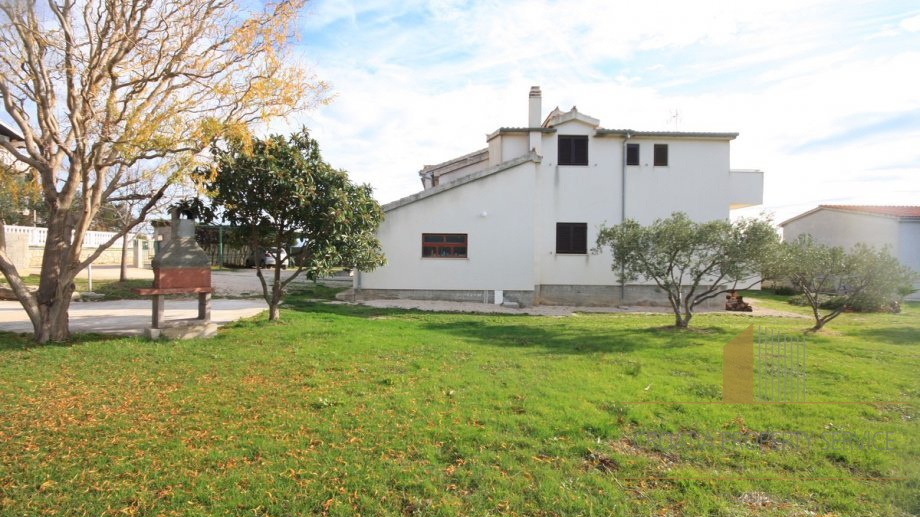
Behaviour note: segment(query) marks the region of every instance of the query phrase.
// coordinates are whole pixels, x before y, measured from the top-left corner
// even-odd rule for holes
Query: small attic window
[[[565,165],[588,166],[588,136],[584,135],[558,135],[558,165]]]

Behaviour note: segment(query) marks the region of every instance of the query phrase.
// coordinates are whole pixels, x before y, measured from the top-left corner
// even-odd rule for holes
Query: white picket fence
[[[29,247],[44,247],[47,236],[47,229],[40,227],[33,227],[10,225],[5,225],[4,228],[6,234],[29,234]],[[104,244],[116,234],[115,232],[88,231],[84,238],[83,248],[96,248]],[[128,246],[133,247],[137,233],[128,234]],[[121,249],[122,245],[122,239],[118,239],[111,247],[113,249]]]

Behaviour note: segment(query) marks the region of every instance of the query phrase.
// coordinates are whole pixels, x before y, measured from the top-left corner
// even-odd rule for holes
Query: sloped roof
[[[851,211],[879,215],[886,215],[898,217],[920,217],[920,206],[898,206],[876,205],[819,205],[820,208],[828,208]]]
[[[430,172],[436,172],[442,169],[448,169],[451,171],[461,168],[473,163],[477,163],[488,159],[488,148],[484,148],[446,161],[438,164],[430,165],[426,165],[419,171],[419,175],[422,176]]]
[[[715,139],[724,139],[733,140],[740,134],[736,132],[691,132],[669,131],[640,131],[629,129],[613,129],[599,128],[595,132],[596,136],[618,136],[643,137],[672,138],[692,138]]]
[[[901,219],[920,219],[920,206],[871,205],[819,205],[818,207],[793,217],[779,224],[779,226],[783,226],[798,219],[824,209],[847,212]]]
[[[423,199],[440,194],[444,192],[460,186],[513,168],[524,163],[530,162],[539,163],[543,159],[538,155],[533,151],[511,160],[506,161],[496,165],[461,177],[434,187],[423,190],[417,193],[386,204],[382,206],[383,212],[388,212]]]

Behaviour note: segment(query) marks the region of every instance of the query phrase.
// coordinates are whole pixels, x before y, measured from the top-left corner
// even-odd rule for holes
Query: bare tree
[[[21,147],[0,138],[0,146],[38,175],[46,210],[48,231],[38,292],[30,294],[4,250],[0,249],[0,269],[28,314],[38,342],[68,339],[68,311],[75,275],[126,233],[123,229],[89,255],[83,253],[84,236],[101,208],[129,181],[125,173],[133,166],[156,167],[160,181],[137,211],[134,220],[142,221],[177,177],[197,165],[200,151],[216,138],[228,135],[246,135],[248,125],[308,108],[327,99],[327,86],[288,58],[289,32],[305,0],[283,0],[250,14],[231,0],[80,0],[3,0],[0,4],[0,99],[24,139]]]

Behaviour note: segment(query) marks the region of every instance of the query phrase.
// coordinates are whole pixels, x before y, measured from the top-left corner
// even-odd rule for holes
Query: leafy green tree
[[[265,299],[269,306],[269,319],[274,320],[280,316],[278,308],[286,286],[302,273],[313,280],[343,266],[369,271],[385,263],[375,233],[383,219],[382,209],[373,198],[371,186],[352,183],[345,171],[335,169],[322,160],[317,142],[304,129],[288,138],[278,135],[247,141],[236,139],[228,141],[225,147],[213,146],[214,168],[199,168],[194,174],[211,198],[212,206],[221,212],[221,216],[242,234],[253,250],[264,248],[275,257],[272,282],[267,282],[259,263],[255,263]],[[282,269],[292,260],[283,252],[301,243],[295,271],[282,281]]]
[[[910,286],[916,277],[915,273],[903,265],[885,249],[879,250],[860,244],[847,253],[842,247],[833,247],[817,243],[811,236],[806,234],[791,242],[783,243],[779,260],[775,262],[773,276],[786,279],[796,288],[802,292],[807,304],[811,307],[815,321],[812,331],[817,331],[859,301],[869,299],[888,302],[898,300],[903,296],[905,286]],[[833,308],[822,312],[821,307],[832,298],[835,302]]]
[[[768,220],[742,219],[734,223],[718,220],[700,223],[692,221],[683,213],[675,213],[665,219],[659,219],[649,226],[642,226],[637,221],[629,219],[618,225],[601,228],[594,253],[609,247],[613,256],[612,270],[618,273],[619,281],[624,283],[641,279],[654,281],[666,294],[675,316],[675,327],[687,328],[696,306],[719,295],[735,289],[743,289],[751,287],[760,281],[760,273],[773,255],[779,242],[777,233]]]

